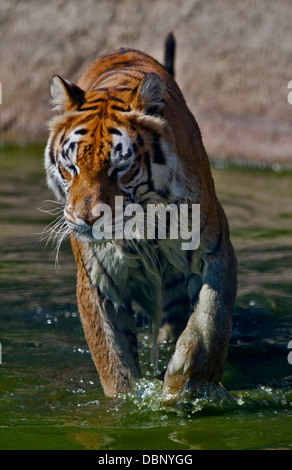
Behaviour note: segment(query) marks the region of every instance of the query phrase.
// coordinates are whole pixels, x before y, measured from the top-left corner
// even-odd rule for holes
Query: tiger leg
[[[174,279],[166,283],[164,287],[162,299],[163,311],[162,316],[162,320],[158,335],[157,342],[162,343],[166,341],[175,342],[185,328],[190,312],[190,301],[186,286],[185,276],[182,276]]]
[[[224,371],[229,339],[231,334],[233,309],[236,290],[236,261],[231,243],[227,241],[222,249],[206,257],[202,271],[202,285],[196,306],[184,330],[178,339],[174,353],[168,365],[164,381],[164,396],[166,400],[175,400],[186,393],[188,397],[195,394],[199,383],[206,383],[219,384]]]
[[[92,286],[85,286],[83,278],[83,283],[79,282],[77,287],[78,299],[78,305],[85,336],[90,350],[91,355],[100,377],[104,392],[108,396],[114,396],[120,392],[129,392],[131,389],[136,379],[142,376],[139,368],[137,348],[136,326],[132,312],[127,312],[124,308],[115,309],[111,302],[103,297],[97,288],[92,288]]]
[[[77,291],[78,307],[84,332],[92,358],[98,371],[105,394],[109,396],[113,396],[120,392],[126,392],[130,391],[136,379],[142,377],[139,366],[138,358],[136,328],[135,319],[131,309],[116,308],[110,300],[100,291],[94,267],[94,253],[89,246],[84,245],[72,236],[71,243],[78,269],[77,276]]]
[[[108,396],[114,396],[120,392],[128,392],[132,389],[135,379],[142,377],[139,366],[137,348],[136,328],[134,319],[132,314],[121,308],[116,310],[110,302],[105,300],[96,289],[94,293],[91,292],[90,301],[94,300],[94,304],[88,305],[88,298],[84,306],[82,302],[82,294],[79,298],[79,308],[82,323],[86,339],[89,346],[90,352],[100,377],[104,392]]]
[[[188,309],[189,302],[189,298],[179,299],[177,305],[173,305],[172,308],[165,310],[162,315],[162,322],[159,331],[157,339],[157,343],[160,344],[164,342],[175,342],[183,331],[188,319],[188,315],[189,307]]]

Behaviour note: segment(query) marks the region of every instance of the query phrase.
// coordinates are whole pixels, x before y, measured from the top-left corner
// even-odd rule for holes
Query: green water
[[[148,324],[139,327],[140,358],[146,379],[139,382],[131,395],[112,399],[104,396],[84,338],[76,306],[75,287],[75,266],[68,242],[63,243],[59,257],[60,270],[56,272],[54,247],[40,242],[40,234],[53,218],[36,208],[52,208],[54,203],[44,202],[52,197],[45,186],[42,164],[42,149],[38,148],[0,149],[1,186],[0,269],[0,340],[2,348],[2,363],[0,367],[0,449],[92,449],[115,450],[270,449],[292,449],[292,366],[288,361],[288,344],[292,337],[291,307],[292,301],[292,174],[287,172],[238,168],[212,168],[218,195],[229,217],[232,238],[237,254],[239,267],[238,292],[234,317],[234,326],[223,383],[235,401],[201,398],[193,403],[181,404],[174,408],[164,406],[161,401],[161,383],[153,377],[150,365],[151,332]],[[163,345],[159,352],[159,369],[163,370],[172,351],[172,345]]]

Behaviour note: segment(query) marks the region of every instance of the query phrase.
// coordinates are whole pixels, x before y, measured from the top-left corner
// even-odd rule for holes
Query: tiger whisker
[[[56,208],[48,209],[38,208],[36,209],[40,211],[41,212],[46,213],[50,215],[55,215],[59,213],[63,212],[63,208],[57,207]]]
[[[58,270],[59,270],[59,262],[58,260],[60,248],[63,241],[66,237],[66,236],[70,234],[70,230],[67,225],[64,227],[63,228],[63,233],[60,234],[62,235],[58,238],[55,249],[56,253],[55,260],[55,269]],[[65,224],[66,223],[62,224],[65,225]]]
[[[58,233],[60,229],[64,223],[64,216],[60,216],[55,220],[51,222],[51,223],[47,225],[41,234],[41,241],[47,239],[47,243],[46,244],[50,241],[52,237],[58,237]]]
[[[59,271],[59,263],[58,259],[61,245],[64,240],[71,232],[70,228],[68,227],[67,223],[63,214],[62,214],[46,226],[41,235],[41,241],[46,240],[45,248],[51,240],[55,243],[55,253],[56,251],[55,260],[55,269]],[[55,215],[54,212],[63,212],[63,207],[59,207],[49,211],[40,209],[42,211],[51,214]]]

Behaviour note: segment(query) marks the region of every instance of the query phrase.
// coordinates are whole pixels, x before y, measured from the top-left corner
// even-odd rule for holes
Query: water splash
[[[234,397],[238,406],[247,409],[254,409],[279,408],[292,409],[292,389],[289,388],[285,389],[283,388],[279,389],[266,386],[261,386],[251,390],[247,390],[233,391],[232,394]]]
[[[148,380],[144,378],[137,381],[132,392],[126,395],[121,397],[137,407],[140,410],[151,410],[155,411],[163,409],[162,394],[162,388],[163,382],[157,379]]]
[[[170,403],[163,393],[163,381],[156,379],[150,380],[142,379],[135,384],[133,391],[122,398],[136,407],[141,411],[155,411],[186,412],[196,413],[201,411],[214,410],[229,410],[237,404],[236,400],[222,385],[208,384],[200,384],[197,390],[196,396],[190,397],[186,395],[176,401]]]
[[[174,403],[168,404],[163,394],[163,382],[157,379],[149,380],[143,378],[136,383],[132,392],[126,395],[119,395],[123,403],[135,408],[139,411],[150,412],[156,411],[163,412],[173,412],[190,416],[203,413],[203,414],[229,412],[240,410],[250,410],[272,408],[292,409],[292,391],[290,388],[284,389],[276,389],[271,387],[263,386],[258,387],[253,390],[244,390],[228,391],[223,385],[207,384],[200,384],[196,392],[195,396],[189,397],[185,395]]]

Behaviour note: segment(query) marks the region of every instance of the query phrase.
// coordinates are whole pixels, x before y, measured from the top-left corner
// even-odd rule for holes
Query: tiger
[[[57,112],[50,121],[44,161],[47,184],[62,208],[64,224],[69,235],[77,269],[77,300],[83,331],[105,395],[110,397],[131,392],[135,384],[142,378],[138,349],[136,313],[139,309],[149,317],[155,336],[153,345],[166,341],[174,341],[173,352],[162,377],[163,396],[178,400],[187,393],[195,394],[200,384],[220,384],[226,365],[237,285],[237,263],[234,249],[230,239],[227,217],[216,195],[210,162],[203,143],[200,129],[174,77],[175,38],[171,32],[164,43],[164,65],[144,52],[124,47],[102,55],[90,64],[75,84],[55,74],[49,81],[53,107]],[[120,209],[126,210],[129,204],[137,204],[143,208],[150,204],[200,206],[199,245],[194,249],[182,249],[178,239],[171,238],[168,231],[164,238],[120,237],[97,239],[93,231],[103,216],[100,207],[110,207],[113,215],[113,230],[119,215],[115,203],[117,196],[121,202]]]

